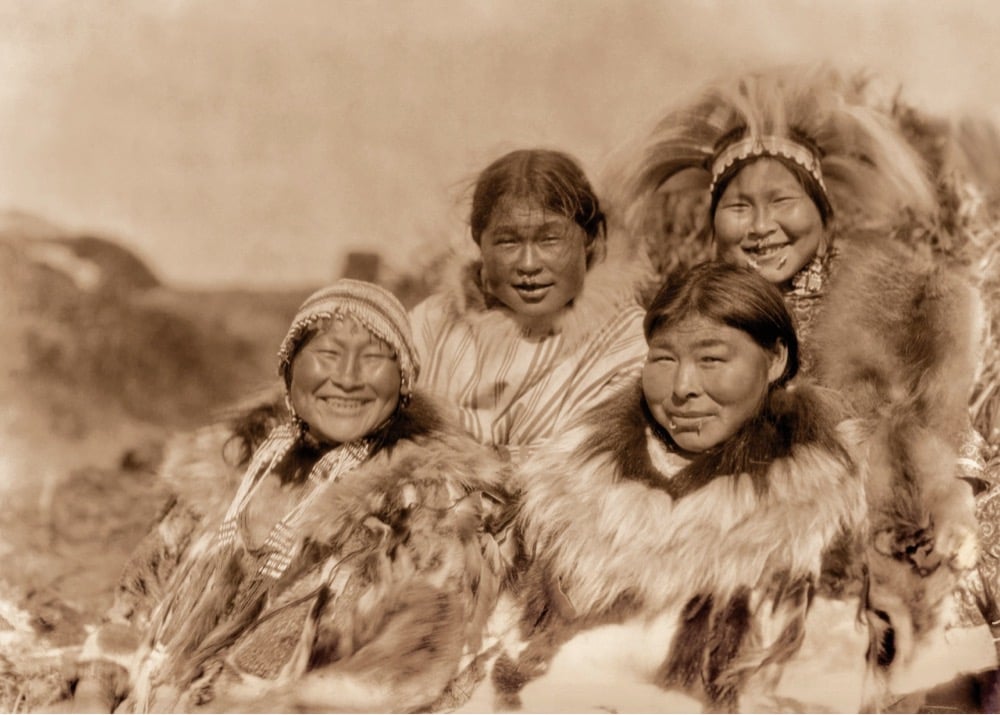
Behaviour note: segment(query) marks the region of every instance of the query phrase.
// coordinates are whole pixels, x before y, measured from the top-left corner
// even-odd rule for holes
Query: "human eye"
[[[509,246],[517,244],[518,242],[516,235],[508,232],[503,232],[494,235],[492,243],[497,246]]]
[[[726,362],[726,357],[720,354],[706,353],[699,356],[699,362],[704,365],[716,365]]]
[[[393,355],[391,353],[384,351],[375,349],[373,350],[367,350],[361,354],[363,359],[371,363],[375,363],[393,359]]]
[[[773,199],[773,203],[782,206],[789,205],[798,200],[800,197],[796,195],[788,194],[783,194],[778,196]]]
[[[647,358],[648,362],[653,363],[668,364],[676,361],[675,357],[672,353],[661,350],[654,350],[649,351]]]

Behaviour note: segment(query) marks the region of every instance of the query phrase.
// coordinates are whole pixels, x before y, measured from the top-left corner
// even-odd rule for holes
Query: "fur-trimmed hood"
[[[806,386],[772,392],[760,418],[727,443],[727,448],[706,453],[687,463],[670,450],[665,434],[644,408],[640,385],[635,382],[598,407],[554,445],[545,462],[525,473],[521,519],[527,550],[558,585],[578,616],[598,614],[624,598],[642,608],[661,609],[705,593],[727,599],[739,589],[768,586],[775,577],[818,578],[823,554],[844,530],[862,522],[864,495],[852,461],[840,445],[822,394]]]
[[[518,316],[484,292],[481,279],[482,262],[477,246],[467,246],[453,250],[444,272],[443,287],[438,294],[439,304],[451,320],[465,320],[478,325],[485,324],[498,331],[509,331],[512,336],[541,331],[562,333],[566,350],[572,350],[596,329],[621,314],[623,307],[637,303],[654,277],[644,250],[619,232],[609,231],[606,255],[589,267],[581,293],[546,326],[528,325]]]

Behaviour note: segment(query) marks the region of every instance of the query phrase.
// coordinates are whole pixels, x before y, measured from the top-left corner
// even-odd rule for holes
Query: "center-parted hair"
[[[479,174],[474,188],[470,218],[470,226],[473,239],[478,244],[498,207],[505,201],[524,200],[534,202],[544,209],[570,218],[583,229],[588,238],[588,246],[605,231],[605,217],[596,194],[579,163],[564,152],[542,149],[526,149],[511,152],[496,160]]]
[[[752,269],[720,262],[705,262],[677,272],[670,276],[652,301],[644,319],[644,332],[647,342],[659,331],[675,326],[687,318],[699,317],[717,322],[746,333],[763,349],[774,352],[781,343],[788,349],[785,369],[774,384],[778,386],[784,385],[796,375],[799,367],[799,348],[793,320],[778,289]]]

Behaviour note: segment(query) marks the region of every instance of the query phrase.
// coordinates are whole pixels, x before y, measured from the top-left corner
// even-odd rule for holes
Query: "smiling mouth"
[[[742,247],[743,252],[751,256],[759,261],[765,261],[779,253],[785,248],[791,244],[786,241],[772,241],[770,242],[755,243]]]
[[[347,398],[339,396],[319,396],[319,400],[325,405],[339,411],[357,411],[362,409],[370,400],[358,398]]]
[[[521,283],[517,284],[512,284],[514,288],[523,299],[529,300],[541,300],[546,294],[553,284]]]

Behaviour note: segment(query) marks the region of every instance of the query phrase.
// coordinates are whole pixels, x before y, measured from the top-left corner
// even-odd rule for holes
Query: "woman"
[[[526,711],[607,708],[614,711],[774,710],[782,667],[800,649],[813,596],[823,577],[832,585],[836,556],[858,556],[847,536],[863,522],[864,504],[862,484],[821,394],[806,385],[789,386],[798,369],[798,342],[780,293],[747,268],[705,263],[668,282],[654,299],[643,323],[649,352],[642,373],[553,443],[536,466],[526,468],[520,524],[533,568],[523,587],[522,645],[499,658],[492,675],[503,710],[521,704]],[[854,638],[856,660],[863,664],[864,638]]]
[[[644,350],[641,334],[642,313],[636,301],[637,284],[644,273],[644,263],[631,257],[620,235],[610,242],[599,201],[579,165],[564,153],[545,150],[520,150],[497,159],[480,174],[473,193],[470,224],[478,255],[470,260],[457,258],[453,278],[445,289],[414,308],[412,316],[417,351],[425,365],[420,384],[458,407],[461,424],[478,440],[519,458],[556,434],[567,421],[596,402],[607,388],[638,371]]]
[[[982,341],[982,305],[967,275],[891,238],[904,220],[931,221],[935,208],[933,192],[919,159],[885,116],[862,104],[853,88],[832,73],[797,71],[754,74],[712,86],[691,103],[665,116],[647,143],[622,202],[630,225],[663,251],[672,250],[666,226],[684,223],[661,220],[665,197],[675,191],[700,196],[699,209],[700,241],[710,242],[718,258],[752,267],[781,290],[797,321],[806,372],[843,395],[855,415],[867,421],[864,467],[886,486],[869,490],[883,533],[878,543],[901,568],[892,578],[912,579],[914,595],[898,615],[915,625],[894,624],[896,637],[927,619],[926,604],[937,604],[944,582],[933,585],[921,575],[944,561],[956,581],[976,560],[976,531],[970,490],[955,476],[982,478],[982,462],[959,457],[976,455],[976,437],[969,426],[968,403]],[[968,588],[963,593],[967,612],[973,600]],[[991,605],[992,621],[1000,616]]]
[[[480,632],[493,607],[505,568],[500,548],[505,520],[504,467],[485,449],[443,422],[434,406],[412,388],[420,371],[405,310],[390,293],[372,284],[343,279],[309,297],[300,308],[279,350],[279,370],[287,390],[288,414],[281,418],[266,407],[244,417],[241,424],[208,428],[175,448],[163,467],[178,496],[152,535],[140,546],[126,570],[108,621],[86,644],[84,674],[76,688],[76,706],[139,711],[290,709],[401,711],[430,707],[477,654]],[[228,436],[253,455],[241,480],[225,464],[204,458]]]

